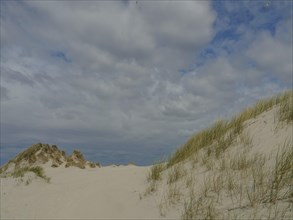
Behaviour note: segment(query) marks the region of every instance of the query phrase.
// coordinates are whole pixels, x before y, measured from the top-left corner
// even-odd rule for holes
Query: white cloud
[[[283,40],[283,36],[284,34],[277,29],[277,33],[276,36],[272,36],[269,32],[264,32],[258,35],[255,40],[250,46],[246,53],[249,58],[254,61],[256,65],[264,71],[272,73],[285,82],[291,79],[292,75],[292,49],[290,46],[290,41],[289,43]],[[288,36],[288,32],[284,35]],[[290,31],[290,28],[286,29]]]
[[[286,56],[289,46],[293,44],[288,38],[289,33],[284,32],[288,26],[279,24],[275,37],[265,32],[255,37],[244,25],[242,32],[248,32],[240,43],[235,40],[225,41],[213,48],[220,50],[224,46],[235,50],[234,54],[205,60],[202,66],[195,66],[200,50],[209,44],[218,28],[213,26],[216,18],[210,3],[206,1],[170,1],[162,2],[108,1],[14,1],[2,3],[1,26],[1,65],[1,130],[3,138],[0,143],[9,146],[21,145],[38,141],[60,143],[71,148],[77,145],[88,146],[87,152],[102,151],[101,155],[106,152],[121,149],[131,152],[150,152],[149,156],[162,149],[166,152],[185,142],[187,134],[204,127],[219,116],[224,117],[238,110],[252,100],[283,89],[275,82],[267,82],[263,85],[266,70],[279,70],[281,75],[276,76],[281,79],[288,77],[288,70],[292,69]],[[193,70],[181,74],[178,70],[187,69],[193,66]],[[247,67],[247,61],[255,61],[256,66]],[[275,55],[270,55],[269,50],[279,52]],[[225,21],[223,27],[230,23]],[[245,94],[248,98],[241,99]]]

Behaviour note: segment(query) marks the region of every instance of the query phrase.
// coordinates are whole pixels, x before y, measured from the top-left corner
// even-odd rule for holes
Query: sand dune
[[[83,166],[88,164],[80,153],[73,157],[68,158],[60,151],[47,146],[28,149],[2,168],[1,181],[1,219],[158,219],[162,218],[169,219],[279,219],[293,219],[293,199],[292,177],[293,165],[293,131],[292,92],[279,97],[260,102],[255,107],[247,109],[229,122],[221,121],[216,123],[211,127],[193,136],[166,162],[152,166],[142,167],[132,165],[99,167]],[[26,173],[21,176],[18,171],[23,165],[28,166],[40,165],[44,171],[26,169]],[[58,167],[52,165],[58,161]],[[47,152],[53,152],[53,157]],[[42,149],[47,149],[44,154]]]

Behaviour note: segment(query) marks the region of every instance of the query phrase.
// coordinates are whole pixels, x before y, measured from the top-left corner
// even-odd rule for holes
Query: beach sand
[[[29,172],[22,178],[15,178],[11,177],[1,178],[1,219],[158,219],[162,218],[169,219],[180,219],[186,207],[186,201],[191,198],[191,189],[195,192],[201,203],[201,210],[218,213],[222,213],[222,217],[236,217],[240,219],[249,219],[256,216],[265,219],[276,216],[276,220],[282,216],[286,219],[292,219],[292,196],[282,197],[274,203],[263,203],[264,199],[254,204],[250,200],[249,193],[257,196],[262,194],[253,193],[252,180],[253,172],[263,170],[263,179],[267,181],[260,185],[261,189],[266,189],[270,192],[270,186],[274,173],[272,173],[277,157],[285,146],[292,152],[293,141],[292,132],[292,123],[279,123],[277,116],[278,108],[273,108],[245,122],[240,136],[236,138],[233,143],[218,159],[214,156],[207,156],[208,147],[198,151],[195,157],[183,161],[175,166],[185,171],[181,171],[182,176],[172,183],[168,180],[175,172],[173,167],[167,168],[162,172],[160,180],[148,181],[147,177],[151,169],[151,166],[142,167],[133,165],[121,166],[111,166],[81,169],[77,167],[71,167],[65,168],[64,164],[57,168],[52,168],[50,163],[43,165],[45,175],[51,178],[49,183]],[[154,191],[148,191],[152,183],[157,184]],[[263,168],[256,166],[265,157]],[[229,190],[229,178],[232,182],[235,189]],[[281,190],[288,192],[287,181]],[[219,189],[218,194],[210,188]],[[236,168],[242,164],[248,167]],[[214,209],[208,208],[211,203]],[[222,163],[227,164],[222,168]],[[292,169],[292,163],[288,168]]]
[[[158,211],[156,197],[152,197],[141,199],[147,185],[146,175],[151,167],[140,167],[131,165],[127,166],[111,166],[99,168],[93,168],[81,169],[72,167],[68,168],[57,168],[45,167],[45,174],[51,178],[50,184],[41,179],[36,179],[27,185],[23,182],[19,182],[19,179],[11,178],[1,178],[1,219],[98,219],[144,219],[161,218]]]

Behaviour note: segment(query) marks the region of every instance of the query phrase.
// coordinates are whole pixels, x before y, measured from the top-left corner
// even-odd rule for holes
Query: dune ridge
[[[38,156],[40,152],[39,146],[19,155],[5,169],[1,168],[1,219],[19,219],[23,218],[32,219],[293,219],[293,195],[292,179],[293,171],[293,91],[288,91],[259,102],[235,116],[230,120],[220,120],[208,128],[195,134],[167,160],[146,167],[132,166],[114,166],[100,167],[80,166],[79,161],[85,161],[83,156],[76,152],[65,160],[62,151],[55,151],[54,159],[47,160],[42,157],[25,157],[30,152]],[[8,173],[23,165],[37,165],[42,167],[46,176],[50,178],[50,183],[29,172],[24,177],[4,176],[3,173]],[[34,178],[27,184],[20,178]],[[40,160],[48,162],[35,163]],[[26,160],[18,160],[24,156]],[[68,163],[73,166],[65,167]]]
[[[29,147],[25,150],[20,153],[14,158],[0,168],[0,173],[4,173],[8,174],[22,168],[27,167],[33,167],[41,165],[41,166],[46,164],[49,166],[56,168],[62,166],[68,167],[73,166],[83,169],[87,167],[93,168],[100,167],[100,163],[95,163],[85,160],[84,156],[80,151],[74,150],[71,155],[67,156],[66,155],[65,151],[61,151],[56,145],[49,146],[51,145],[41,143],[37,143]]]

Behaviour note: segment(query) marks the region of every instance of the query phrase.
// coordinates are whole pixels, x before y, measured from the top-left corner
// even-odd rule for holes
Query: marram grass
[[[11,175],[12,176],[16,178],[21,177],[23,177],[25,173],[30,172],[36,173],[35,174],[35,175],[47,181],[48,182],[50,182],[50,177],[47,177],[44,172],[44,169],[42,167],[38,166],[32,167],[26,167],[28,166],[16,169],[15,170]]]
[[[165,168],[164,163],[160,162],[158,163],[157,163],[152,166],[147,178],[149,182],[150,181],[157,181],[161,179],[161,173]]]
[[[261,154],[251,154],[252,142],[248,132],[243,131],[244,123],[248,120],[256,117],[262,113],[275,107],[275,117],[278,123],[293,123],[293,91],[288,91],[281,94],[260,101],[253,106],[247,109],[235,116],[229,121],[220,120],[208,128],[196,134],[192,137],[180,148],[173,154],[165,167],[159,173],[167,169],[166,182],[168,187],[164,195],[167,198],[165,202],[160,204],[160,211],[165,217],[167,209],[179,202],[183,205],[181,219],[257,219],[261,218],[272,219],[289,219],[293,196],[292,183],[293,172],[292,141],[285,141],[277,153],[275,157],[267,157]],[[193,170],[197,166],[206,167],[205,172],[206,172],[203,184],[197,183],[197,178],[193,177],[192,170],[188,171],[182,165],[190,156]],[[230,152],[226,152],[226,149],[240,141],[243,147],[243,152],[234,154]],[[229,201],[234,205],[226,209],[221,209],[221,200]],[[178,188],[182,180],[186,188]]]
[[[242,133],[243,127],[243,123],[248,120],[255,117],[277,105],[279,105],[280,108],[278,113],[280,121],[284,121],[287,123],[291,123],[293,120],[293,90],[287,91],[269,98],[261,100],[251,107],[247,108],[243,111],[235,116],[229,121],[222,120],[218,121],[211,126],[197,133],[193,136],[171,156],[166,167],[170,167],[188,158],[199,150],[203,148],[212,144],[216,143],[215,147],[220,148],[215,150],[218,155],[224,150],[228,148],[233,142],[234,138]]]
[[[227,164],[225,168],[216,172],[209,172],[202,185],[189,185],[188,189],[190,193],[186,197],[182,214],[181,219],[245,219],[293,219],[289,217],[292,209],[293,189],[292,191],[293,159],[293,147],[291,142],[285,141],[280,147],[274,159],[260,154],[251,155],[247,154],[235,155],[232,158],[228,153],[224,158]],[[219,205],[223,200],[232,202],[233,206],[223,210]],[[236,216],[230,216],[233,212]]]

